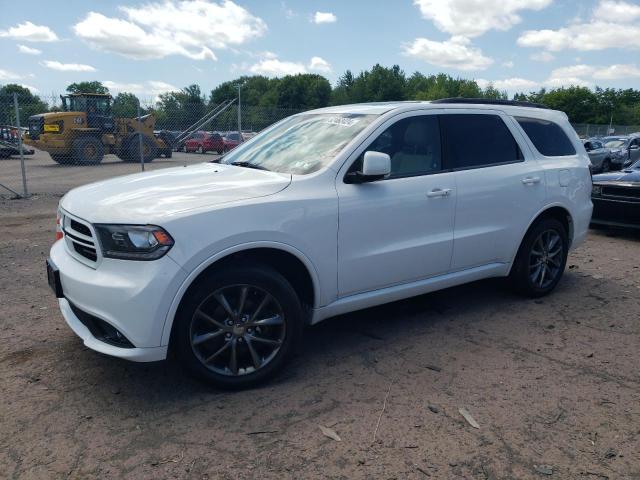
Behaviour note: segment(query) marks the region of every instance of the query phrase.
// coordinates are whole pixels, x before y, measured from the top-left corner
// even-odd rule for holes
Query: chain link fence
[[[0,195],[25,196],[29,193],[44,194],[62,194],[76,186],[142,170],[185,165],[213,160],[275,122],[303,110],[243,105],[238,109],[237,99],[231,99],[216,105],[202,101],[185,101],[177,97],[149,98],[140,100],[134,96],[119,96],[114,100],[107,96],[91,95],[35,97],[30,101],[11,95],[0,97]],[[626,135],[640,131],[640,126],[572,124],[582,138],[601,136],[609,134]]]
[[[139,100],[132,96],[126,102],[116,101],[105,95],[68,95],[63,98],[52,96],[43,101],[21,101],[18,97],[0,98],[0,195],[25,196],[29,193],[61,194],[76,186],[125,174],[166,167],[180,166],[212,160],[236,147],[268,126],[302,110],[244,105],[239,108],[237,99],[231,99],[216,105],[202,101],[192,102],[153,99]]]
[[[640,134],[640,125],[632,125],[628,126],[618,125],[608,125],[586,124],[571,124],[581,138],[586,138],[599,137],[613,135],[623,136],[637,133]]]

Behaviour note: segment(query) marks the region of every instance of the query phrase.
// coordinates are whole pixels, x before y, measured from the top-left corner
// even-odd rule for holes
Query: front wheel
[[[239,264],[207,274],[188,293],[177,315],[172,340],[173,346],[181,363],[193,373],[219,387],[236,389],[251,387],[272,377],[281,369],[292,354],[301,336],[303,324],[303,310],[295,291],[289,282],[278,272],[266,266],[246,266]]]
[[[568,252],[568,238],[564,227],[558,220],[551,218],[543,218],[535,223],[528,231],[519,249],[509,277],[512,284],[518,292],[531,297],[538,297],[548,294],[556,287],[562,276],[565,268]]]

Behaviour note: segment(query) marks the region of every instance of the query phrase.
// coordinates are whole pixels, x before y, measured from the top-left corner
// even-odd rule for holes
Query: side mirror
[[[629,147],[629,150],[636,151],[636,150],[640,150],[640,145],[633,145]]]
[[[371,182],[382,179],[391,173],[391,160],[389,155],[385,153],[373,151],[367,151],[364,155],[362,169],[361,171],[352,172],[348,173],[345,179],[346,183],[364,183]]]

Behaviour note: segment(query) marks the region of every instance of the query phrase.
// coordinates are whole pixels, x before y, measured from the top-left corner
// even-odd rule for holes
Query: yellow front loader
[[[61,164],[91,165],[100,163],[105,154],[116,154],[122,161],[133,162],[149,162],[161,155],[171,157],[173,149],[173,138],[168,132],[160,132],[157,137],[154,133],[155,117],[151,114],[136,118],[114,118],[111,112],[112,97],[107,94],[72,94],[61,97],[63,110],[59,112],[46,113],[30,116],[28,122],[28,131],[24,138],[25,143],[38,149],[48,152],[53,160]]]

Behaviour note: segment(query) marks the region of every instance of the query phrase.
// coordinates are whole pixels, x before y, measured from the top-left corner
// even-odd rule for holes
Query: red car
[[[206,153],[208,151],[214,151],[220,154],[225,150],[225,143],[222,137],[217,133],[197,132],[190,138],[184,142],[183,150],[186,152]]]
[[[226,152],[238,146],[242,142],[242,138],[238,132],[230,132],[225,136],[223,137],[224,145],[224,151]]]

